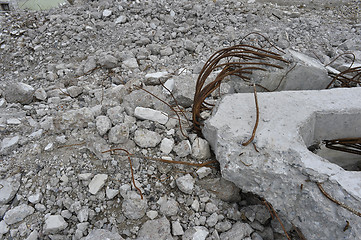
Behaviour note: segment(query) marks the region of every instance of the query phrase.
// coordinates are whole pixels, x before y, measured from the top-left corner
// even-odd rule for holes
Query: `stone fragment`
[[[181,177],[177,178],[176,183],[179,189],[183,192],[187,194],[191,194],[193,190],[195,182],[194,178],[189,174],[188,174]]]
[[[88,221],[89,211],[90,210],[86,207],[87,208],[82,208],[82,209],[78,211],[77,216],[78,219],[80,223]]]
[[[20,138],[18,137],[20,136],[13,136],[15,137],[4,138],[1,143],[1,146],[0,153],[5,153],[12,150],[12,149],[16,147],[18,143]]]
[[[211,154],[209,145],[207,141],[199,137],[195,139],[192,145],[192,156],[197,159],[202,160],[203,160],[207,159],[211,157]]]
[[[233,182],[247,192],[251,192],[264,198],[268,201],[288,219],[293,219],[292,223],[301,230],[307,239],[336,239],[343,238],[344,234],[343,230],[334,228],[346,215],[349,221],[359,222],[357,216],[341,208],[335,204],[331,205],[315,183],[306,181],[323,182],[324,190],[336,199],[343,199],[344,203],[354,208],[361,204],[357,199],[361,199],[361,175],[356,171],[347,171],[341,167],[343,163],[338,161],[331,162],[309,151],[307,147],[317,144],[326,139],[355,138],[361,135],[360,128],[356,127],[361,125],[361,88],[353,88],[343,89],[339,88],[329,90],[262,93],[257,94],[260,102],[267,100],[266,104],[258,108],[262,114],[255,138],[255,143],[260,153],[256,152],[252,144],[245,146],[241,145],[250,138],[255,120],[255,114],[243,114],[241,118],[239,113],[254,112],[254,94],[237,94],[224,96],[212,116],[204,125],[203,134],[213,148],[219,162],[223,177]],[[348,230],[355,236],[361,234],[361,224],[356,227]],[[307,187],[307,191],[300,191],[300,183]],[[320,228],[324,230],[322,234],[317,232]],[[291,199],[284,196],[296,196]]]
[[[107,199],[111,200],[112,199],[119,193],[119,190],[115,189],[112,189],[108,187],[106,189],[106,195]]]
[[[223,222],[218,222],[215,226],[215,228],[218,232],[223,233],[221,232],[225,232],[231,229],[232,228],[232,224],[228,221],[221,221]]]
[[[6,223],[7,224],[9,225],[20,222],[28,216],[34,213],[35,209],[32,207],[25,204],[23,204],[11,209],[5,213],[4,218],[3,218]]]
[[[113,232],[103,229],[97,229],[93,230],[85,237],[80,240],[98,240],[102,239],[113,240],[124,240],[123,236],[122,238],[118,233]]]
[[[251,233],[254,231],[249,224],[240,222],[236,222],[229,231],[225,232],[220,235],[220,239],[229,240],[239,239],[243,239],[246,237],[250,237]]]
[[[145,214],[147,209],[147,201],[145,198],[141,199],[141,196],[137,193],[132,191],[128,191],[130,192],[127,192],[126,196],[122,204],[122,209],[124,216],[128,218],[129,219],[134,220],[142,218]]]
[[[163,84],[164,86],[162,90],[165,94],[170,95],[174,88],[175,84],[174,79],[169,79]]]
[[[107,111],[107,117],[109,117],[112,122],[113,125],[117,125],[117,124],[125,122],[124,121],[124,117],[123,113],[124,111],[124,107],[120,106],[114,106],[116,107],[109,108]]]
[[[218,220],[218,214],[214,212],[215,213],[213,213],[207,218],[206,222],[209,227],[213,227],[217,224]]]
[[[109,17],[112,13],[112,11],[108,9],[104,9],[102,15],[104,17]]]
[[[129,58],[123,61],[123,65],[128,68],[133,69],[139,68],[138,62],[137,62],[136,58],[132,57],[134,58]]]
[[[129,138],[129,127],[124,123],[120,124],[118,124],[110,129],[108,136],[109,136],[109,142],[118,144],[127,142]]]
[[[84,65],[84,73],[89,73],[96,68],[96,58],[92,56],[88,57],[88,58],[85,64]]]
[[[68,224],[61,215],[51,215],[46,218],[45,223],[43,227],[43,232],[46,234],[52,234],[57,233],[65,229],[68,225]]]
[[[186,108],[191,106],[193,103],[195,87],[196,87],[196,80],[198,76],[197,74],[194,74],[190,75],[182,75],[176,76],[172,79],[174,79],[174,85],[173,94],[179,105]]]
[[[187,229],[182,237],[182,240],[196,240],[194,239],[201,240],[205,240],[209,233],[208,229],[206,227],[200,226],[194,226],[196,227],[191,227]]]
[[[191,145],[189,141],[190,140],[183,140],[178,144],[175,146],[174,146],[173,150],[176,152],[177,156],[181,157],[185,157],[192,153]]]
[[[68,87],[67,90],[68,94],[73,98],[74,98],[80,95],[83,91],[84,90],[80,87],[76,86],[70,86],[72,87]]]
[[[209,175],[212,171],[212,169],[208,167],[203,167],[199,168],[196,172],[199,178],[200,179],[201,179]]]
[[[9,227],[3,219],[1,222],[0,220],[0,237],[4,234],[5,234],[10,230]]]
[[[172,224],[172,232],[174,236],[180,236],[184,234],[184,231],[179,221],[173,221]]]
[[[169,56],[173,54],[173,51],[171,47],[169,46],[166,47],[161,49],[160,51],[160,55],[163,56]]]
[[[127,20],[126,16],[122,15],[120,16],[117,18],[116,18],[115,22],[116,24],[121,23],[125,23]]]
[[[161,149],[162,153],[168,155],[172,150],[174,146],[174,142],[173,138],[165,138],[163,139],[162,140],[160,146],[160,151]]]
[[[170,75],[168,72],[164,71],[165,72],[161,72],[149,73],[145,75],[145,81],[144,83],[148,85],[156,85],[161,84],[158,82],[166,78]]]
[[[204,189],[208,190],[212,190],[217,196],[219,198],[224,201],[231,202],[237,202],[241,200],[240,191],[240,189],[232,182],[228,181],[223,178],[215,178],[211,179],[203,179],[199,181],[199,183]]]
[[[20,186],[21,174],[17,174],[14,176],[10,177],[6,179],[1,179],[0,182],[0,186],[2,186],[0,189],[0,205],[6,204],[11,200],[13,199],[18,190]]]
[[[161,141],[161,137],[158,133],[145,129],[137,129],[134,134],[134,140],[137,145],[143,148],[153,147],[157,146],[160,142]]]
[[[7,104],[4,98],[0,98],[0,108],[5,108]]]
[[[47,96],[47,94],[43,88],[38,88],[34,93],[35,98],[42,101],[46,100]]]
[[[107,54],[109,55],[105,55],[99,58],[99,60],[98,60],[100,65],[105,68],[110,69],[114,68],[118,66],[118,62],[117,58],[114,57],[114,56]]]
[[[95,121],[96,121],[96,127],[100,135],[102,136],[107,133],[107,131],[111,128],[112,124],[110,119],[106,116],[98,116]]]
[[[41,193],[38,193],[31,195],[28,197],[28,201],[33,204],[35,204],[39,203],[42,198],[42,194]]]
[[[172,240],[173,238],[171,234],[170,224],[167,218],[163,217],[156,220],[149,220],[144,223],[139,231],[137,240],[157,239],[166,240]]]
[[[93,122],[94,120],[94,115],[93,111],[89,108],[84,107],[79,109],[66,111],[67,112],[60,112],[55,121],[59,123],[62,123],[57,126],[60,130],[75,129],[82,129],[88,127],[88,124]]]
[[[4,94],[5,98],[8,103],[15,103],[28,104],[32,102],[35,90],[33,87],[27,84],[19,82],[16,83],[8,84],[5,88]]]
[[[144,120],[149,120],[157,122],[161,124],[166,124],[168,120],[168,114],[165,113],[160,111],[155,110],[150,108],[136,107],[134,111],[134,116],[139,119]]]
[[[164,201],[160,206],[160,211],[163,215],[168,216],[174,216],[178,213],[179,207],[179,205],[177,201],[173,199],[169,199],[168,201]]]
[[[94,176],[94,177],[89,184],[89,191],[90,193],[95,195],[105,184],[106,180],[107,180],[108,176],[107,174],[98,174]]]
[[[149,218],[152,220],[156,218],[158,216],[158,212],[153,210],[151,210],[146,213],[146,214],[148,217]]]

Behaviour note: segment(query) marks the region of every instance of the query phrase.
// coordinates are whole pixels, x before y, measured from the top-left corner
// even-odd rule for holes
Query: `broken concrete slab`
[[[331,201],[321,191],[316,183],[321,183],[326,192],[353,209],[360,212],[361,200],[361,172],[347,171],[335,164],[309,151],[307,147],[326,139],[361,137],[361,88],[313,91],[290,91],[267,93],[259,93],[258,97],[260,118],[254,141],[257,151],[253,145],[242,146],[251,137],[256,118],[256,111],[253,94],[240,94],[226,95],[215,108],[212,116],[205,124],[203,131],[204,136],[210,143],[220,164],[223,177],[234,183],[244,191],[254,193],[264,198],[272,204],[275,209],[287,217],[291,223],[300,228],[307,239],[354,239],[361,235],[361,224],[360,217]],[[343,232],[346,220],[353,223],[353,228]]]

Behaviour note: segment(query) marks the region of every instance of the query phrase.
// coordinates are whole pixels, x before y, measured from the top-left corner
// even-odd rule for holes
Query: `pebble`
[[[251,233],[254,231],[250,226],[249,224],[240,222],[236,222],[229,231],[222,233],[221,232],[220,239],[224,240],[243,239],[246,237],[250,237]]]
[[[158,212],[153,210],[151,210],[146,213],[146,214],[148,217],[149,218],[152,220],[156,218],[158,216]]]
[[[166,124],[168,121],[168,114],[165,113],[160,111],[148,108],[138,107],[136,107],[134,111],[134,116],[139,119],[144,120],[149,120],[157,122],[161,124]]]
[[[94,229],[96,230],[92,230],[84,239],[85,240],[98,240],[102,239],[113,240],[124,240],[124,238],[122,237],[117,233],[112,232],[105,229]]]
[[[123,124],[118,124],[110,129],[108,136],[109,138],[109,142],[112,143],[118,144],[121,143],[125,143],[129,138],[129,128],[126,124],[122,123]]]
[[[21,174],[16,174],[15,176],[7,178],[8,179],[1,179],[0,181],[0,185],[2,186],[0,189],[0,205],[2,205],[6,204],[11,200],[13,199],[18,190],[20,186]]]
[[[161,150],[163,154],[168,155],[172,150],[174,146],[174,142],[173,138],[166,138],[162,139],[162,140],[160,144],[160,150]]]
[[[184,140],[179,143],[180,144],[175,145],[173,149],[179,157],[185,157],[192,153],[191,146],[189,140]]]
[[[8,103],[14,103],[29,104],[32,102],[35,90],[33,87],[27,84],[21,82],[17,82],[17,83],[10,84],[6,86],[4,93],[5,98]]]
[[[156,132],[145,129],[139,129],[135,131],[134,136],[134,140],[137,145],[143,148],[154,147],[156,147],[161,141],[161,136],[157,133]]]
[[[158,85],[160,80],[161,80],[169,76],[170,74],[166,71],[161,72],[149,73],[145,75],[145,83],[149,85]]]
[[[124,66],[131,69],[135,69],[139,68],[138,62],[137,62],[136,58],[131,58],[124,60],[123,63]]]
[[[211,153],[210,148],[208,142],[204,139],[200,138],[196,138],[193,143],[192,146],[192,157],[197,158],[195,159],[203,160],[207,159],[211,157]]]
[[[112,189],[108,187],[106,189],[106,195],[107,199],[111,200],[112,199],[119,193],[119,190],[115,189]]]
[[[94,195],[97,194],[100,189],[104,186],[107,179],[108,179],[108,175],[106,174],[98,174],[94,176],[94,177],[89,184],[89,192]]]
[[[35,204],[39,203],[42,198],[42,194],[41,193],[38,193],[31,195],[28,197],[28,201],[33,204]]]
[[[13,136],[15,137],[5,138],[3,139],[1,143],[1,146],[0,153],[4,153],[10,149],[11,149],[17,145],[19,141],[20,137],[18,136]]]
[[[168,201],[165,201],[160,204],[160,211],[163,215],[168,216],[173,216],[177,215],[177,214],[179,210],[179,205],[177,201],[173,199],[169,199]]]
[[[211,175],[212,169],[208,167],[202,167],[200,168],[196,171],[196,172],[199,178],[200,179],[201,179],[209,175],[210,173]]]
[[[110,119],[106,116],[98,116],[95,121],[96,121],[96,127],[100,135],[102,136],[107,133],[107,131],[111,128],[112,124]]]
[[[182,240],[195,240],[193,239],[201,240],[205,240],[207,237],[209,233],[208,229],[206,227],[202,226],[196,226],[187,229],[182,237]]]
[[[176,183],[179,190],[187,194],[191,194],[193,192],[195,181],[193,177],[189,174],[188,174],[181,177],[177,178]]]
[[[42,101],[46,100],[47,96],[47,95],[46,91],[42,88],[37,88],[39,89],[35,90],[34,94],[35,98],[41,101]]]
[[[99,60],[99,64],[104,67],[108,69],[110,69],[114,68],[118,66],[118,62],[117,58],[113,56],[108,54],[109,55],[106,55],[102,56]]]
[[[108,9],[103,10],[103,14],[102,12],[103,17],[109,17],[112,13],[112,11]]]
[[[3,218],[6,223],[6,224],[10,225],[20,222],[28,216],[34,213],[35,209],[29,205],[23,204],[21,205],[20,205],[11,209],[5,213],[4,218]]]
[[[165,217],[164,217],[154,220],[149,220],[144,223],[139,231],[138,235],[138,239],[146,240],[147,239],[173,239],[171,234],[171,230],[169,220]]]
[[[124,216],[128,218],[129,219],[134,220],[142,218],[145,214],[148,206],[147,205],[147,201],[145,198],[142,200],[139,194],[135,192],[129,191],[126,196],[122,204],[122,209]]]
[[[172,224],[172,232],[174,236],[180,236],[184,234],[184,231],[179,221],[173,221]]]
[[[45,219],[45,223],[43,227],[43,230],[45,234],[46,234],[53,233],[51,234],[57,233],[65,229],[68,225],[68,224],[61,215],[50,215]]]
[[[9,227],[3,219],[1,222],[0,220],[0,236],[7,233],[10,229]]]
[[[76,86],[72,86],[68,88],[67,87],[67,91],[69,95],[73,98],[78,97],[83,91],[84,90],[80,87]]]

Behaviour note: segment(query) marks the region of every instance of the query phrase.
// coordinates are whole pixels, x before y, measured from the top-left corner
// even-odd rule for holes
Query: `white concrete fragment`
[[[162,153],[168,155],[172,150],[174,146],[174,142],[173,138],[164,138],[161,142],[160,147],[160,151],[161,149]]]
[[[134,116],[139,119],[144,120],[149,120],[157,122],[161,124],[166,124],[168,120],[168,114],[160,111],[156,110],[150,108],[136,107],[134,111]]]
[[[112,13],[112,11],[108,9],[103,10],[103,14],[102,12],[103,17],[109,17]]]
[[[196,171],[196,172],[199,178],[201,179],[209,175],[212,171],[212,169],[208,167],[202,167],[200,168]]]
[[[179,236],[184,234],[184,231],[179,221],[173,221],[172,224],[172,232],[174,236]]]
[[[110,119],[106,116],[98,116],[96,119],[96,126],[99,133],[102,136],[111,128],[112,124]]]
[[[208,142],[204,139],[200,138],[196,138],[193,143],[192,146],[192,156],[195,158],[200,160],[204,160],[210,158],[211,156],[210,148]]]
[[[7,233],[10,229],[9,227],[3,219],[1,222],[0,220],[0,236]]]
[[[35,209],[32,207],[25,204],[23,204],[11,209],[5,213],[4,218],[3,218],[6,223],[7,224],[9,225],[20,222],[28,216],[34,213]]]
[[[46,218],[43,230],[45,234],[53,233],[57,233],[65,229],[68,225],[68,224],[61,215],[52,215],[47,218]]]
[[[116,18],[115,22],[116,24],[121,23],[125,23],[127,19],[126,16],[122,15],[120,16],[117,18]]]
[[[196,226],[187,229],[182,237],[182,240],[205,240],[209,233],[208,229],[206,227],[202,226]]]
[[[138,63],[136,59],[137,58],[129,58],[125,60],[124,59],[123,64],[124,66],[131,69],[135,69],[139,67]]]
[[[108,176],[107,174],[99,174],[95,175],[91,182],[89,184],[89,191],[90,193],[95,195],[105,184],[106,180],[107,180]]]
[[[340,224],[345,218],[355,222],[355,226],[347,232],[351,239],[361,234],[361,223],[358,216],[332,202],[321,193],[316,182],[323,183],[324,190],[332,196],[354,209],[358,209],[361,204],[361,172],[349,172],[337,165],[311,152],[306,148],[326,139],[351,138],[361,136],[361,88],[337,89],[317,91],[298,91],[263,93],[259,93],[258,97],[260,118],[254,141],[259,152],[255,151],[253,144],[241,145],[250,138],[255,122],[255,106],[253,94],[237,94],[225,96],[220,102],[213,115],[205,124],[203,134],[213,148],[220,165],[223,177],[234,183],[244,191],[254,193],[264,198],[289,219],[295,226],[299,227],[307,239],[339,239],[344,237],[344,232]],[[318,229],[325,229],[321,233]],[[299,189],[302,184],[303,190]]]
[[[124,238],[122,237],[117,233],[109,231],[105,229],[94,229],[96,230],[92,230],[84,239],[82,237],[82,240],[98,240],[102,239],[113,240],[124,240]]]
[[[141,199],[141,196],[136,192],[130,191],[128,192],[127,192],[126,196],[122,204],[122,210],[125,217],[129,219],[134,220],[141,218],[145,215],[148,206],[147,205],[147,201],[145,198]]]
[[[161,137],[158,133],[145,129],[137,129],[135,132],[134,136],[134,140],[137,145],[143,148],[153,147],[157,146],[160,142],[161,141]]]
[[[115,189],[112,189],[108,187],[106,189],[106,195],[107,199],[111,200],[112,199],[119,193],[119,190]]]
[[[189,140],[183,140],[174,147],[173,150],[176,152],[177,156],[181,157],[185,157],[192,153],[192,149]]]
[[[20,182],[21,176],[22,175],[18,174],[14,176],[6,179],[1,179],[0,182],[0,186],[2,186],[0,189],[0,205],[1,205],[8,203],[11,199],[13,199],[18,190],[20,186]]]
[[[195,182],[194,178],[189,174],[188,174],[181,177],[177,178],[176,183],[179,189],[183,192],[187,194],[191,194],[193,190]]]
[[[118,124],[110,129],[108,136],[109,136],[109,142],[118,144],[119,143],[125,143],[129,138],[129,128],[126,123],[125,125],[124,123],[122,124]]]
[[[146,213],[146,214],[148,217],[149,218],[152,220],[156,218],[158,216],[158,212],[153,210],[151,210]]]
[[[15,146],[16,146],[20,138],[18,137],[20,136],[13,136],[15,137],[4,138],[1,143],[1,148],[0,153],[2,153],[9,149],[10,149]]]
[[[149,85],[150,84],[156,85],[159,84],[159,80],[163,79],[169,76],[170,74],[168,72],[164,71],[165,72],[161,72],[149,73],[145,75],[145,83]]]
[[[168,95],[170,95],[170,92],[172,92],[174,88],[175,84],[175,83],[174,79],[169,79],[164,83],[163,92],[166,93]]]
[[[47,98],[47,94],[43,88],[38,88],[34,93],[35,98],[39,100],[43,101]]]

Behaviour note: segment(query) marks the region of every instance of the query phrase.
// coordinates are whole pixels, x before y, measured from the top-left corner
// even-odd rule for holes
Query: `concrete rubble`
[[[359,209],[361,202],[361,174],[356,171],[347,171],[340,167],[336,162],[332,163],[308,150],[308,147],[317,144],[326,139],[349,138],[361,136],[361,102],[359,97],[361,93],[361,87],[350,89],[337,89],[317,91],[305,91],[291,92],[259,93],[258,97],[260,118],[254,141],[257,151],[252,144],[246,146],[241,145],[250,138],[255,122],[255,107],[253,94],[237,94],[225,96],[220,102],[210,119],[206,122],[203,133],[210,143],[220,164],[223,177],[232,182],[245,191],[255,193],[268,201],[295,226],[299,227],[307,239],[324,239],[357,238],[361,228],[359,216],[330,201],[318,188],[317,183],[322,183],[329,194],[354,209]],[[354,227],[346,233],[343,230],[345,218],[353,222]],[[324,228],[325,232],[317,231]]]
[[[247,194],[245,186],[237,186],[223,177],[215,165],[198,168],[184,165],[161,163],[159,159],[190,162],[199,164],[216,159],[208,144],[216,139],[207,140],[195,133],[181,114],[182,133],[177,115],[166,104],[145,91],[149,91],[173,107],[178,103],[177,114],[182,112],[190,119],[196,79],[207,59],[218,49],[241,43],[240,39],[252,31],[260,32],[288,54],[284,57],[298,63],[284,84],[297,80],[300,73],[309,72],[305,81],[320,75],[317,89],[322,87],[328,78],[327,72],[343,69],[352,62],[352,57],[346,55],[326,66],[336,56],[347,51],[354,52],[357,60],[361,57],[359,10],[359,3],[354,0],[337,7],[318,5],[292,5],[284,6],[247,0],[201,1],[102,1],[74,0],[74,5],[66,4],[58,8],[41,11],[20,11],[0,12],[0,239],[63,239],[68,240],[129,239],[193,239],[216,240],[223,239],[272,240],[284,239],[284,233],[257,196]],[[357,227],[348,211],[334,207],[331,202],[331,209],[350,220],[350,228],[345,231],[341,239],[353,239]],[[288,214],[281,214],[283,208],[271,202],[280,212],[280,216],[293,239],[299,239],[291,224],[295,217]],[[239,90],[232,80],[226,79],[219,92],[214,92],[210,99]],[[340,186],[348,185],[335,175],[324,183],[325,190],[340,198],[341,187],[332,192],[331,183],[340,182]],[[127,155],[124,151],[104,152],[111,149],[124,149],[130,152],[135,184],[143,194],[143,201],[134,185]],[[252,78],[257,79],[274,77],[277,84],[282,71],[273,73],[255,73]],[[320,192],[308,183],[303,183],[305,192],[313,190],[316,196]],[[250,94],[249,112],[244,116],[254,116],[253,98]],[[243,43],[256,43],[257,39],[251,35]],[[343,193],[356,192],[351,183]],[[334,225],[338,229],[343,228],[344,219]],[[245,139],[249,136],[251,126],[247,126]],[[167,91],[159,82],[160,80],[171,92]],[[344,199],[351,206],[353,201]],[[288,71],[292,64],[282,70]],[[310,66],[310,61],[319,63]]]

